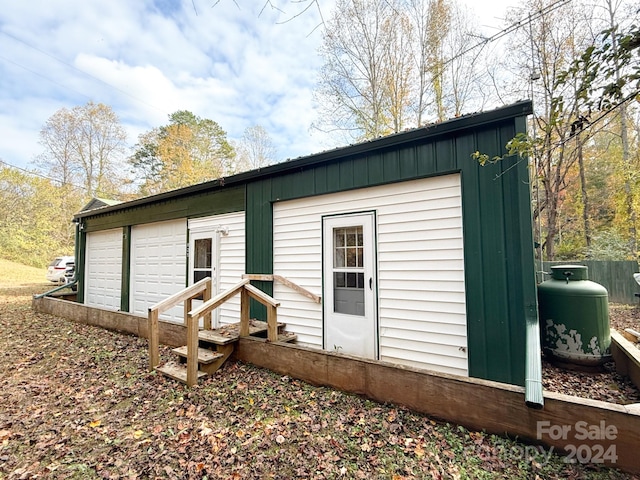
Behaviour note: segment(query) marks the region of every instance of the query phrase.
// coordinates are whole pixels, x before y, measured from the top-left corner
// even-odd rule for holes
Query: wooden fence
[[[565,265],[570,264],[587,266],[589,279],[604,286],[608,291],[609,297],[609,301],[614,303],[633,304],[638,303],[639,299],[634,295],[640,292],[640,287],[633,278],[633,274],[640,272],[637,261],[606,261],[584,260],[582,261],[565,261],[543,262],[542,271],[547,272],[551,271],[550,267],[556,265]],[[538,281],[546,280],[550,277],[546,275],[538,275]]]

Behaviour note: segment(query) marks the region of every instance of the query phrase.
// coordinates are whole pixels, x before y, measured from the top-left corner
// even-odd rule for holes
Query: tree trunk
[[[584,234],[585,242],[588,249],[591,245],[591,232],[589,214],[589,206],[585,173],[583,153],[583,145],[578,134],[576,137],[577,141],[577,150],[581,191],[581,195],[583,207],[582,217],[583,221]]]

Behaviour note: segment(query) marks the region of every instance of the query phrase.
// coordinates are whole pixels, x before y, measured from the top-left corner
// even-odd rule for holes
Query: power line
[[[446,65],[463,56],[475,49],[484,46],[489,43],[493,42],[519,29],[529,25],[539,18],[559,8],[566,3],[568,3],[572,0],[557,0],[556,2],[544,8],[539,10],[534,14],[529,14],[525,22],[521,21],[516,22],[498,32],[490,37],[485,38],[481,41],[473,45],[458,53],[451,58],[442,63]]]
[[[69,90],[90,100],[91,98],[83,93],[71,88],[56,81],[44,75],[14,61],[5,57],[5,56],[0,55],[0,59],[2,59],[5,61],[25,70],[50,82],[64,89]]]
[[[18,170],[29,175],[35,176],[56,183],[58,183],[62,186],[67,185],[87,191],[88,190],[86,186],[77,185],[69,182],[64,182],[64,181],[47,176],[36,171],[32,171],[9,163],[1,159],[0,160],[0,164],[13,169]]]
[[[529,14],[522,20],[513,23],[489,37],[481,37],[482,40],[468,47],[442,62],[443,67],[448,65],[459,59],[476,49],[480,49],[476,56],[479,56],[483,48],[492,43],[522,28],[529,27],[530,29],[534,22],[570,2],[572,0],[558,0],[546,7]],[[469,79],[470,85],[486,75],[479,72],[472,75]],[[448,100],[454,95],[448,92],[444,97]],[[482,99],[486,99],[483,95]]]
[[[166,111],[139,98],[79,68],[21,39],[4,31],[0,31],[4,35],[58,62],[63,65],[84,75],[136,101],[162,113],[167,114]],[[0,57],[7,61],[8,61],[55,84],[72,91],[78,92],[65,85],[60,84],[48,77],[34,71],[14,61],[10,60],[5,57]],[[81,94],[86,97],[88,95]]]
[[[11,164],[1,159],[0,160],[0,164],[5,166],[22,172],[29,175],[41,178],[45,180],[60,184],[61,187],[67,185],[84,191],[89,192],[89,189],[85,186],[63,181],[55,178],[50,177],[36,171],[28,170],[24,168]],[[129,195],[122,193],[110,193],[109,196],[115,199],[128,199]]]

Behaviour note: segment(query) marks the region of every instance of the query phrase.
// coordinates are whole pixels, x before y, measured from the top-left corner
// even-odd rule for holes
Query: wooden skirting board
[[[619,374],[628,376],[637,388],[640,389],[640,351],[635,344],[626,339],[621,333],[611,329],[611,350],[616,366],[616,370]]]
[[[544,393],[544,410],[529,409],[524,402],[524,388],[500,383],[431,372],[292,345],[274,344],[241,338],[234,354],[239,360],[317,385],[325,386],[365,396],[376,401],[401,405],[418,412],[472,429],[513,437],[554,448],[554,452],[571,454],[572,446],[579,447],[583,459],[586,451],[595,459],[601,444],[605,452],[612,447],[617,457],[614,467],[630,472],[640,473],[640,456],[637,451],[640,444],[640,406],[625,406],[549,392]],[[582,439],[587,431],[592,438]],[[556,435],[560,428],[567,434]]]
[[[640,405],[626,406],[548,392],[544,393],[544,408],[540,410],[528,408],[524,400],[524,388],[490,381],[443,374],[376,361],[371,361],[300,346],[241,338],[234,353],[239,360],[317,385],[321,385],[361,395],[383,403],[394,403],[439,419],[486,432],[509,436],[554,448],[554,452],[571,452],[571,445],[582,448],[582,453],[597,454],[597,445],[614,449],[617,460],[613,466],[629,472],[640,473],[640,456],[637,449],[640,444]],[[106,311],[62,300],[44,297],[32,301],[33,310],[80,322],[144,337],[147,337],[147,318],[120,312]],[[186,338],[186,327],[160,321],[160,343],[172,346],[184,345]],[[634,362],[629,362],[627,368],[636,368]],[[561,430],[565,433],[559,436],[551,434]],[[613,335],[615,344],[620,344],[619,339]]]

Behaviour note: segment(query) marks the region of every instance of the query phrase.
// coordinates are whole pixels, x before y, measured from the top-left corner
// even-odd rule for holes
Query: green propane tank
[[[551,267],[551,278],[538,286],[539,316],[541,323],[542,346],[545,353],[558,361],[583,366],[597,366],[609,360],[611,356],[610,351],[611,340],[609,323],[608,294],[606,288],[599,284],[588,280],[588,267],[580,265],[558,265]]]

